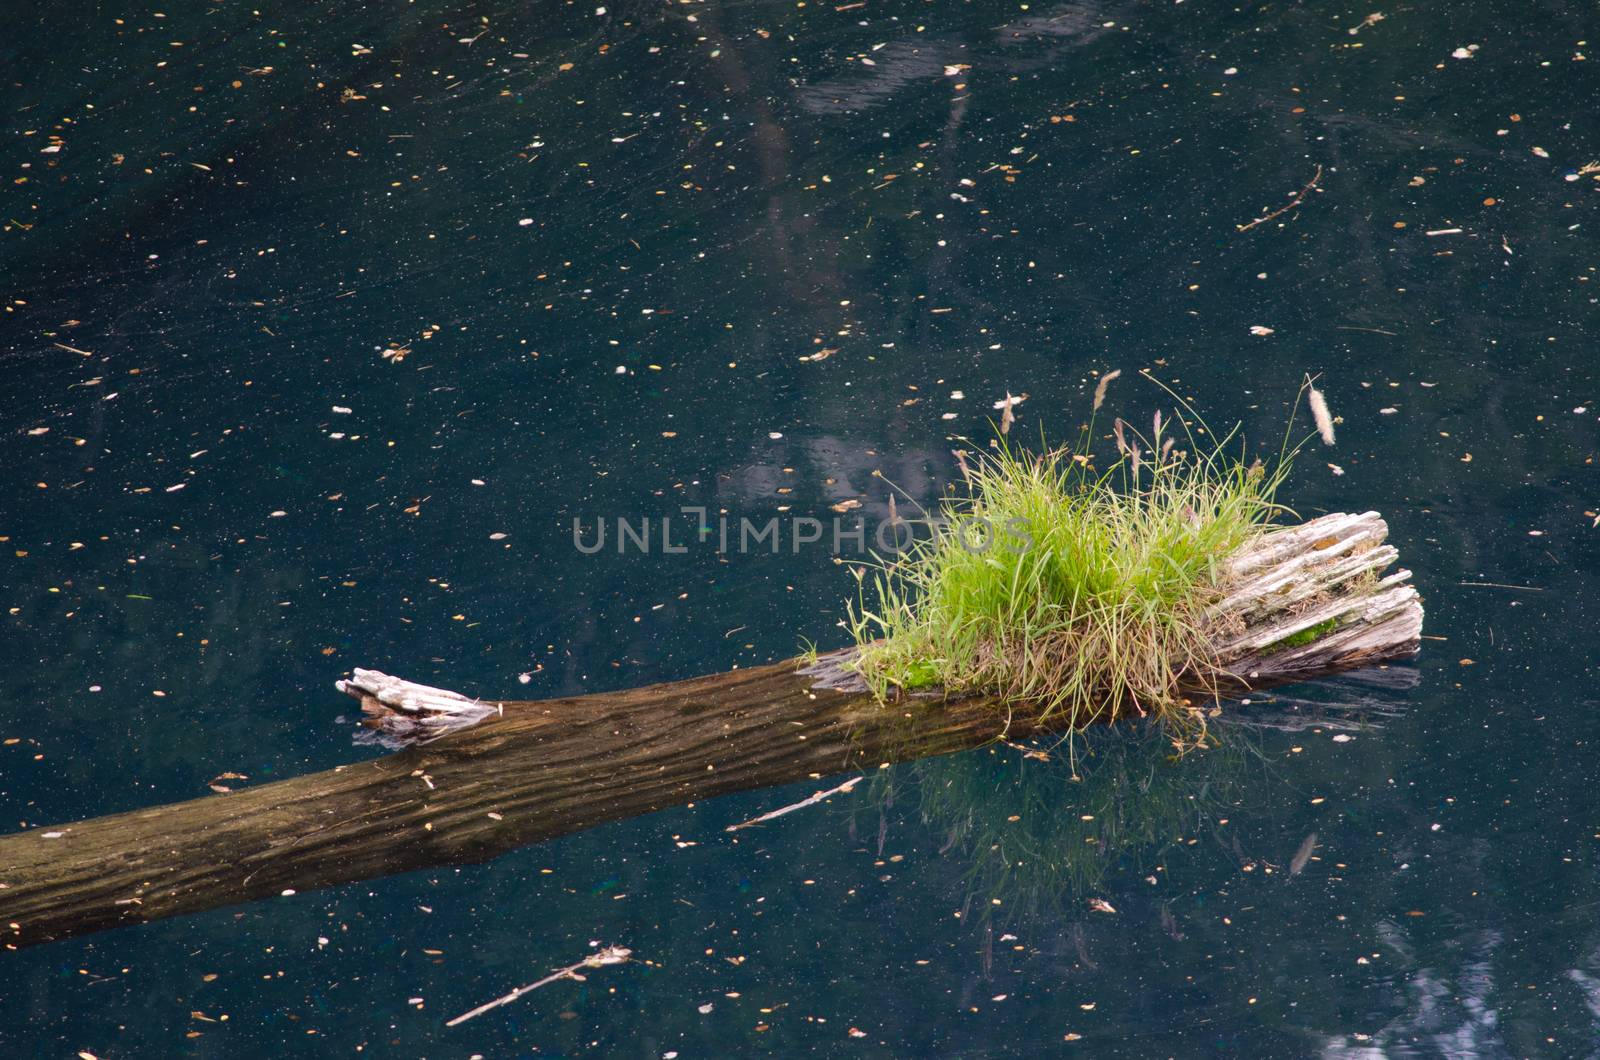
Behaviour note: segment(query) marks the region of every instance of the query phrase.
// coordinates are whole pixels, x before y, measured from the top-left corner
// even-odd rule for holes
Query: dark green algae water
[[[1363,7],[1332,5],[869,3],[285,4],[14,6],[0,40],[6,188],[0,206],[0,607],[0,802],[8,831],[200,796],[226,770],[257,783],[360,759],[334,678],[361,664],[484,695],[537,696],[621,688],[783,658],[806,636],[831,647],[854,579],[821,547],[781,555],[578,555],[571,518],[670,516],[686,503],[757,516],[818,513],[851,498],[882,514],[881,473],[931,501],[953,478],[953,435],[982,436],[994,400],[1023,392],[1019,430],[1075,431],[1098,373],[1121,366],[1111,409],[1141,419],[1165,400],[1132,372],[1146,367],[1272,451],[1302,375],[1318,372],[1341,423],[1337,447],[1306,452],[1283,495],[1299,511],[1381,509],[1428,603],[1425,653],[1386,686],[1351,678],[1284,690],[1369,724],[1342,734],[1282,701],[1245,710],[1220,749],[1171,762],[1162,740],[1128,730],[1085,741],[1078,773],[1005,747],[887,770],[850,794],[731,839],[724,826],[809,795],[820,783],[731,797],[600,828],[477,866],[387,878],[4,954],[0,1039],[9,1055],[1193,1056],[1589,1056],[1600,1050],[1600,796],[1596,795],[1597,388],[1596,95],[1592,7],[1555,2]],[[451,1031],[443,1020],[584,955],[595,941],[631,946],[641,961],[546,989]],[[1299,206],[1243,232],[1314,179]]]

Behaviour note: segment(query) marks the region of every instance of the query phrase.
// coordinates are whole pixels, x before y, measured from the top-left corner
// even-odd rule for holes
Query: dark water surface
[[[1600,1054],[1599,533],[1596,181],[1580,168],[1600,157],[1600,31],[1592,4],[1482,2],[1385,8],[1303,4],[803,3],[307,3],[11,5],[0,40],[5,186],[0,198],[0,806],[6,832],[200,796],[226,770],[256,783],[358,760],[334,678],[361,664],[478,694],[539,696],[621,688],[791,656],[804,636],[833,647],[854,580],[822,547],[777,555],[578,555],[571,518],[669,516],[686,503],[757,516],[821,513],[850,498],[881,514],[884,475],[929,500],[950,483],[954,435],[983,436],[994,400],[1025,391],[1019,428],[1073,432],[1099,372],[1122,367],[1113,410],[1142,419],[1164,399],[1133,370],[1146,367],[1273,450],[1303,374],[1323,372],[1340,442],[1301,459],[1284,495],[1299,512],[1380,509],[1429,607],[1414,688],[1340,679],[1285,694],[1365,703],[1358,732],[1231,725],[1225,748],[1171,762],[1162,741],[1125,730],[1088,741],[1080,773],[1003,748],[894,768],[847,796],[730,838],[723,827],[816,791],[817,783],[735,796],[600,828],[469,868],[411,873],[0,955],[0,1041],[13,1056],[930,1055],[1586,1056]],[[594,942],[630,945],[642,961],[555,985],[451,1031],[444,1019],[583,956]],[[1317,177],[1297,208],[1240,232]]]

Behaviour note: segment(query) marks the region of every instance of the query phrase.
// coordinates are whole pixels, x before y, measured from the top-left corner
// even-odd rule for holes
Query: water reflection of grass
[[[1237,731],[1206,749],[1174,757],[1170,741],[1154,726],[1136,732],[1125,729],[1076,736],[1075,763],[1064,753],[1039,757],[1040,751],[1000,745],[982,752],[925,760],[913,766],[919,789],[921,818],[931,831],[944,833],[942,852],[969,861],[965,874],[969,909],[983,919],[1022,919],[1059,912],[1094,895],[1112,874],[1150,872],[1175,848],[1188,842],[1224,807],[1237,800],[1252,745]]]

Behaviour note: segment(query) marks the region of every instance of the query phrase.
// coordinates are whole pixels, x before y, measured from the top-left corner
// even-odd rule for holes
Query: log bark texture
[[[1002,735],[1021,739],[1036,731],[1037,721],[982,697],[947,699],[917,696],[884,705],[862,691],[836,652],[803,669],[797,660],[620,692],[533,701],[484,702],[364,670],[339,687],[359,698],[380,736],[414,745],[397,754],[235,792],[0,837],[0,939],[8,949],[267,897],[436,866],[483,861],[509,850],[616,820],[729,793],[973,748]],[[1253,689],[1411,656],[1419,647],[1423,608],[1405,570],[1383,575],[1397,557],[1378,514],[1329,516],[1265,534],[1225,565],[1212,618],[1225,691]],[[1285,643],[1307,629],[1318,634],[1307,643]]]

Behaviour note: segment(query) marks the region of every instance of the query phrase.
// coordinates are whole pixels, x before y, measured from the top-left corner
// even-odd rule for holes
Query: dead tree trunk
[[[854,685],[838,653],[805,670],[794,661],[621,692],[527,702],[481,702],[363,670],[340,687],[361,699],[377,728],[397,741],[427,739],[398,754],[245,790],[0,837],[0,938],[10,948],[297,891],[441,865],[484,861],[506,851],[604,823],[723,794],[967,749],[1001,736],[1026,737],[1037,723],[981,697],[952,700],[918,697],[882,704]],[[1378,514],[1332,515],[1265,535],[1226,564],[1213,613],[1217,654],[1228,670],[1228,690],[1257,688],[1408,656],[1418,649],[1423,610],[1406,570],[1382,576],[1397,557]]]

